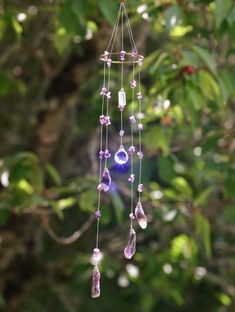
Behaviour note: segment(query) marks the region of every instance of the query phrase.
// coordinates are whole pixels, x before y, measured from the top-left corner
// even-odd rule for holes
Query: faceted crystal
[[[126,104],[126,94],[124,90],[125,89],[121,89],[118,93],[118,102],[119,100],[118,104],[119,102],[118,108],[122,110],[125,108]]]
[[[92,281],[91,294],[92,298],[96,298],[100,296],[100,274],[99,270],[97,266],[95,266],[93,270]]]
[[[111,183],[111,179],[109,171],[106,167],[103,172],[102,178],[101,179],[100,190],[104,190],[102,191],[107,192],[109,190]]]
[[[129,237],[127,244],[127,245],[124,250],[124,254],[125,258],[130,259],[132,258],[136,251],[136,235],[135,230],[131,228],[130,230]]]
[[[139,224],[142,229],[146,229],[147,225],[147,218],[144,212],[141,202],[138,202],[136,207],[135,210],[135,216],[138,221]]]
[[[128,161],[129,157],[123,146],[120,146],[119,150],[116,153],[114,158],[117,163],[123,165],[121,164],[125,164]]]

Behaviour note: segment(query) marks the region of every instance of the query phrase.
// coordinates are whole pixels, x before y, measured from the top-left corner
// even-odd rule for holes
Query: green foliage
[[[97,125],[100,113],[99,87],[102,83],[103,67],[96,59],[106,48],[118,9],[118,1],[88,0],[24,1],[0,1],[0,36],[1,42],[0,65],[0,135],[1,139],[0,164],[0,213],[1,285],[0,306],[4,311],[87,312],[100,311],[161,312],[234,311],[234,293],[235,265],[234,256],[235,145],[234,140],[235,66],[235,6],[232,0],[183,1],[169,0],[127,1],[127,8],[138,47],[146,57],[141,69],[144,118],[143,143],[144,147],[143,174],[144,185],[143,204],[149,216],[149,225],[145,232],[137,231],[138,247],[134,262],[123,261],[122,252],[126,239],[130,201],[126,170],[118,171],[112,164],[113,191],[103,197],[101,203],[101,248],[104,253],[102,263],[102,297],[97,301],[90,300],[90,279],[91,275],[90,254],[94,247],[96,230],[93,223],[76,244],[58,246],[43,230],[40,214],[47,213],[49,224],[59,236],[64,237],[81,227],[96,209],[97,201],[96,187],[99,164],[95,156],[99,148]],[[118,87],[119,70],[113,65],[111,78],[112,94],[112,124],[110,134],[112,155],[115,151],[120,117],[116,110],[115,95]],[[127,73],[125,81],[127,90],[131,78]],[[124,113],[124,123],[128,123],[129,111]],[[138,104],[134,102],[136,113]]]

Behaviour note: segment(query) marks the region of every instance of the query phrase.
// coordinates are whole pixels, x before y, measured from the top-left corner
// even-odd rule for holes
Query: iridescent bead
[[[133,59],[137,58],[138,54],[137,50],[135,49],[133,49],[131,54],[132,58],[135,58]]]
[[[132,156],[135,152],[135,146],[130,146],[129,151]]]
[[[131,116],[130,117],[130,121],[132,124],[136,123],[136,120],[134,115],[133,115]]]
[[[126,51],[121,51],[120,54],[120,59],[121,61],[125,61]]]
[[[138,192],[141,192],[139,193],[143,192],[143,184],[139,184],[138,187]]]
[[[106,66],[110,68],[112,64],[112,60],[110,58],[106,60],[108,61],[105,63],[108,65]]]
[[[134,89],[136,86],[137,85],[136,80],[132,80],[130,83],[131,88]]]
[[[111,153],[106,149],[104,153],[104,158],[107,159],[111,157]]]
[[[134,183],[135,179],[135,175],[134,174],[130,174],[130,177],[128,179],[129,182]]]
[[[105,152],[101,150],[100,152],[99,150],[99,158],[102,159],[103,159],[104,153]]]
[[[137,99],[140,100],[143,98],[142,94],[143,93],[139,92],[137,94]]]
[[[104,85],[101,90],[100,95],[105,96],[107,92],[107,89]]]
[[[140,151],[138,152],[137,153],[137,154],[140,160],[141,159],[143,158],[143,153],[144,152]]]
[[[100,219],[101,215],[101,212],[98,210],[97,210],[94,215],[95,215],[95,217],[97,220]]]
[[[133,220],[135,219],[135,217],[133,213],[130,213],[129,216],[130,219]]]
[[[106,93],[106,97],[109,99],[111,99],[111,92],[110,91]]]
[[[119,136],[123,137],[125,133],[125,131],[124,130],[120,130],[119,135]]]

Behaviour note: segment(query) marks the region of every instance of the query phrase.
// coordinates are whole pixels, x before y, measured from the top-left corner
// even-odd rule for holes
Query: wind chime
[[[109,191],[111,184],[111,177],[108,166],[110,159],[113,159],[120,166],[130,163],[130,175],[128,179],[131,193],[129,218],[130,220],[130,226],[129,235],[126,247],[124,249],[124,257],[131,260],[136,250],[136,233],[133,227],[134,220],[136,219],[143,230],[147,227],[147,219],[144,212],[141,201],[141,196],[143,191],[142,176],[142,161],[143,157],[142,146],[142,132],[143,128],[142,119],[142,101],[143,97],[141,92],[140,77],[140,68],[143,64],[144,57],[138,52],[134,39],[125,5],[125,1],[121,0],[116,22],[107,48],[100,58],[104,65],[103,82],[100,94],[102,98],[101,105],[100,128],[99,174],[99,183],[97,188],[98,196],[97,209],[95,213],[95,217],[97,221],[96,242],[92,257],[94,266],[92,280],[91,294],[94,299],[100,296],[100,274],[98,266],[102,256],[99,247],[99,230],[101,214],[101,205],[102,193]],[[109,105],[111,101],[115,103],[118,102],[117,108],[120,112],[120,129],[119,133],[120,145],[113,158],[109,150],[109,128],[111,124],[111,118],[109,115]],[[123,115],[127,104],[127,100],[125,88],[130,88],[131,92],[131,102],[128,131],[130,138],[130,146],[124,146],[124,137],[127,129],[124,128],[123,119]],[[111,68],[117,64],[120,68],[120,90],[116,96],[112,96],[110,85]],[[128,67],[132,69],[130,82],[124,84],[124,73]],[[118,52],[114,51],[117,36],[122,39],[119,45],[121,47]],[[126,52],[124,42],[125,37],[124,30],[127,31],[127,37],[130,44]],[[138,134],[138,147],[134,147],[134,133],[136,130]],[[137,173],[134,172],[134,158],[137,157],[139,164]],[[138,100],[138,112],[134,112],[134,103]],[[135,179],[138,179],[137,189],[134,191],[134,185]],[[138,197],[136,206],[134,202],[137,193]]]

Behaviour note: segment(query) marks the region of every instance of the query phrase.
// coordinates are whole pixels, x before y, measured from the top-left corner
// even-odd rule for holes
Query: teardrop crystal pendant
[[[123,146],[120,146],[119,150],[115,153],[115,157],[114,158],[116,162],[117,163],[121,165],[122,165],[128,162],[129,157],[126,151]]]
[[[142,229],[146,229],[147,225],[147,218],[144,212],[141,202],[139,201],[137,204],[137,205],[135,209],[135,217],[137,220],[139,224]]]
[[[93,270],[92,279],[91,294],[92,298],[96,298],[100,296],[100,274],[99,270],[97,266],[95,266]]]
[[[105,192],[107,192],[109,190],[111,183],[111,177],[108,169],[106,167],[103,172],[101,180],[100,189],[101,190]]]
[[[126,248],[124,250],[124,255],[126,259],[131,259],[135,253],[136,251],[136,235],[135,230],[131,228],[130,230],[129,237]]]

